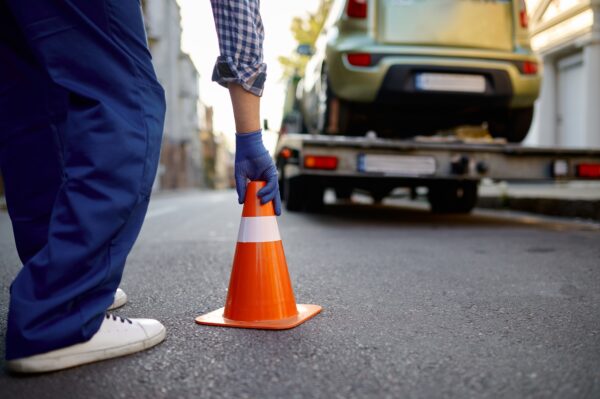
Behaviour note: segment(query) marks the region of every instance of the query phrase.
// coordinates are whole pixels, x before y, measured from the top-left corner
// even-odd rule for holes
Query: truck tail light
[[[577,177],[583,178],[594,179],[600,179],[600,164],[578,164],[576,170]]]
[[[346,55],[349,63],[354,66],[365,67],[371,66],[372,60],[371,55],[367,53],[350,53]]]
[[[529,20],[527,12],[526,4],[525,0],[520,0],[519,18],[520,26],[525,29],[528,28],[528,24]]]
[[[292,157],[292,151],[288,148],[283,148],[280,152],[280,156],[284,159],[288,159]]]
[[[308,169],[314,169],[333,170],[337,169],[338,162],[338,158],[334,156],[324,156],[308,155],[304,157],[304,167]]]
[[[365,19],[367,16],[367,12],[368,0],[349,0],[347,7],[347,16],[353,18]]]

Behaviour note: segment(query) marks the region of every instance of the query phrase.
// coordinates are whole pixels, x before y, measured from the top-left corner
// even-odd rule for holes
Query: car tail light
[[[538,73],[539,69],[538,64],[537,62],[529,61],[525,61],[522,65],[522,73],[526,75],[534,75]]]
[[[346,55],[349,63],[354,66],[366,67],[371,66],[372,62],[372,59],[370,54],[366,53],[351,53]]]
[[[337,169],[338,162],[338,158],[334,156],[320,156],[308,155],[304,157],[304,164],[305,168],[310,169],[316,169],[333,170]]]
[[[525,0],[520,0],[520,1],[519,21],[522,28],[528,28],[528,24],[529,20],[527,12],[526,4]]]
[[[577,173],[577,177],[584,178],[599,179],[600,177],[600,164],[579,164],[576,169]]]
[[[358,18],[363,19],[367,17],[367,7],[368,3],[367,0],[349,0],[347,8],[347,13],[348,17],[354,18]]]

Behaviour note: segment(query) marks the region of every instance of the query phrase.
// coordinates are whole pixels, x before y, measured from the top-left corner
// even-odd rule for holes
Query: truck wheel
[[[302,182],[300,179],[285,179],[283,182],[283,194],[282,198],[285,203],[286,210],[294,212],[295,211],[302,211],[304,207],[304,195],[305,195]]]
[[[370,194],[375,204],[381,204],[384,198],[388,196],[390,194],[390,190],[385,189],[381,189],[379,190],[375,190],[370,192]]]
[[[469,213],[475,206],[477,202],[477,182],[471,181],[463,181],[459,182],[442,182],[429,186],[428,199],[431,207],[431,211],[435,213]]]
[[[336,187],[335,190],[336,199],[341,200],[349,200],[351,196],[353,191],[353,187]]]
[[[488,122],[488,126],[491,136],[496,137],[505,138],[508,142],[519,143],[524,140],[528,133],[532,122],[534,109],[532,106],[527,108],[522,108],[509,110],[507,113],[504,113],[493,118]]]
[[[316,185],[306,185],[306,190],[304,194],[306,199],[305,205],[305,209],[309,212],[317,212],[321,210],[324,204],[324,187],[314,184]]]

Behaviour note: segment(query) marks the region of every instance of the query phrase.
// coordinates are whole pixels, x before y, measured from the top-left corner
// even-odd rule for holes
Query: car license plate
[[[456,92],[483,93],[486,89],[486,84],[485,77],[481,75],[455,74],[439,73],[420,73],[416,75],[415,81],[416,89],[424,91],[437,91]]]
[[[387,175],[408,176],[418,176],[431,175],[435,174],[436,168],[436,163],[434,157],[416,156],[390,155],[375,154],[360,154],[358,158],[358,170],[361,172],[369,172],[382,173]]]

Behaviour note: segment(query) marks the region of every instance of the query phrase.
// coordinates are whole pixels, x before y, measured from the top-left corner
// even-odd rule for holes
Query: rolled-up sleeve
[[[213,70],[212,80],[226,87],[230,83],[240,84],[244,89],[258,96],[262,95],[266,78],[267,67],[263,60],[263,50],[264,30],[259,9],[259,0],[211,0],[212,8],[219,42],[220,54]]]

